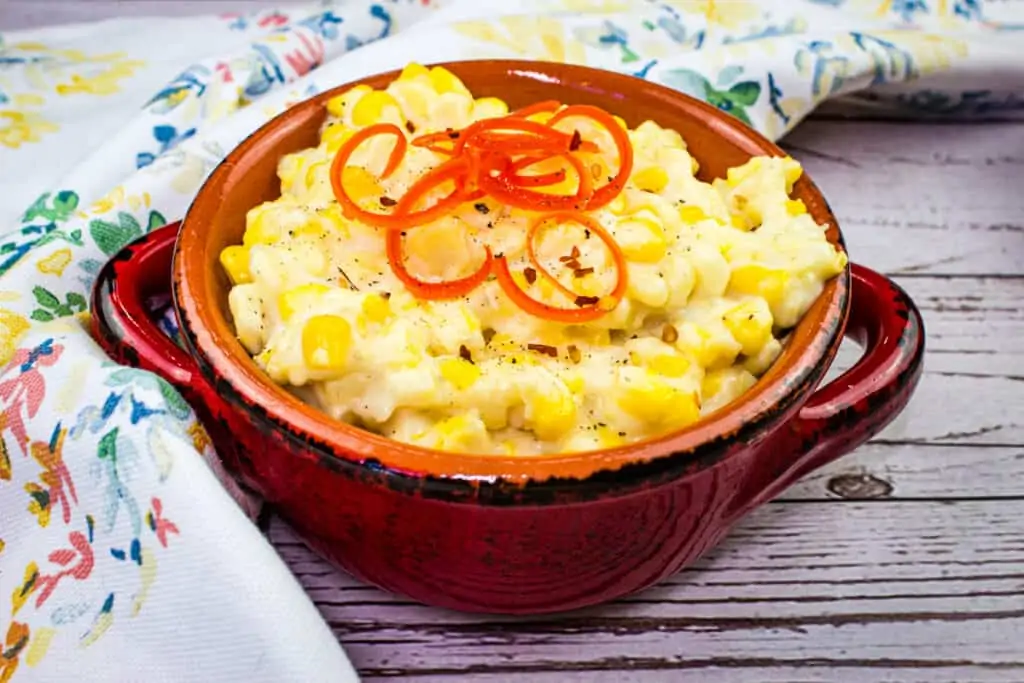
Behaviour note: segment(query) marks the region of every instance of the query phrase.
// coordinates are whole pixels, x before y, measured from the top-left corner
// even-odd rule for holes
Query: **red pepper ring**
[[[435,167],[418,179],[398,201],[394,213],[395,217],[400,217],[404,220],[393,226],[388,226],[388,230],[402,230],[429,223],[446,215],[456,206],[465,201],[464,184],[468,163],[464,158],[457,157],[448,160]],[[448,194],[429,207],[413,212],[414,205],[432,190],[449,181],[454,182],[455,188]]]
[[[517,176],[510,171],[513,162],[507,162],[504,168],[497,168],[498,174],[494,177],[490,173],[486,168],[479,178],[480,187],[498,200],[510,206],[527,210],[540,211],[569,211],[586,209],[592,194],[592,182],[589,174],[582,161],[570,154],[562,154],[576,172],[579,181],[576,194],[570,195],[561,195],[538,192],[523,187],[516,182]]]
[[[378,135],[395,135],[396,143],[390,154],[381,178],[385,178],[391,175],[404,157],[407,147],[407,142],[403,131],[394,124],[382,123],[372,125],[359,130],[343,143],[332,163],[330,170],[330,179],[334,195],[343,211],[348,217],[357,219],[367,224],[382,227],[394,227],[400,225],[398,217],[393,213],[377,213],[363,209],[346,192],[343,181],[343,173],[348,161],[357,148],[367,140]]]
[[[533,115],[541,113],[555,113],[563,104],[556,100],[548,100],[539,102],[523,107],[512,112],[507,116],[514,117],[519,117],[526,118]]]
[[[552,126],[569,117],[578,116],[592,119],[608,131],[616,145],[619,162],[619,169],[609,182],[595,191],[587,206],[590,210],[602,207],[614,200],[624,189],[633,168],[633,149],[627,133],[610,114],[599,108],[589,105],[570,105],[556,113],[547,123]]]
[[[406,270],[404,254],[404,237],[402,231],[392,230],[385,235],[387,257],[392,270],[396,276],[411,293],[418,298],[432,300],[454,299],[465,296],[487,280],[491,272],[493,261],[492,252],[488,246],[484,246],[485,256],[480,268],[471,274],[459,279],[441,282],[431,282],[418,279]]]
[[[617,301],[623,296],[628,285],[628,268],[624,254],[616,241],[595,218],[580,212],[559,212],[539,216],[532,221],[528,227],[526,237],[526,250],[529,261],[541,275],[547,279],[558,289],[568,296],[575,298],[581,294],[565,286],[540,262],[535,249],[536,238],[541,229],[552,221],[575,222],[597,236],[604,244],[611,255],[618,274],[615,287],[607,296]]]

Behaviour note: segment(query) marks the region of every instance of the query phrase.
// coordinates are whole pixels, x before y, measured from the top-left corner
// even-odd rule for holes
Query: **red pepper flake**
[[[406,130],[411,134],[415,134],[416,130],[415,124],[410,120],[406,120],[405,125]]]
[[[531,267],[526,267],[523,272],[524,276],[528,284],[533,285],[537,278],[537,273],[535,269]]]
[[[482,331],[482,334],[485,344],[489,344],[494,337],[496,333],[495,329],[487,328]]]
[[[550,345],[530,343],[526,346],[528,350],[543,354],[553,358],[558,358],[558,351],[556,347]]]
[[[566,268],[574,271],[582,268],[582,266],[577,259],[572,259],[565,263]]]
[[[450,139],[454,140],[460,138],[460,133],[451,128],[447,128],[445,132]]]
[[[581,253],[578,247],[574,245],[570,253],[570,257],[574,259],[576,259],[580,257]]]
[[[487,204],[483,202],[478,203],[474,204],[474,208],[477,212],[481,214],[486,215],[490,212],[490,208]]]
[[[668,324],[663,327],[661,338],[663,342],[671,344],[677,341],[679,336],[676,328],[672,324]]]
[[[568,355],[570,360],[575,364],[581,363],[582,355],[579,349],[574,345],[569,345],[567,349]]]
[[[391,297],[391,293],[386,291],[381,293],[381,297],[385,300],[389,300]]]
[[[575,151],[579,149],[582,143],[582,138],[580,133],[578,130],[574,130],[569,144],[569,151]]]
[[[460,345],[459,352],[460,358],[472,364],[474,363],[470,350],[464,345]]]
[[[573,274],[574,278],[581,278],[594,272],[594,267],[587,267],[585,268],[578,268],[574,269]]]
[[[378,199],[382,207],[392,207],[396,205],[397,201],[387,196],[382,196]]]
[[[581,307],[591,306],[595,305],[600,301],[600,297],[596,296],[586,296],[580,295],[576,297],[574,302],[576,306]]]

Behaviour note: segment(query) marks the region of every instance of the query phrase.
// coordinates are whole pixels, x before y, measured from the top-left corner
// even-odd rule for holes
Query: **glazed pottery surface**
[[[181,225],[166,226],[131,245],[104,267],[93,291],[94,331],[106,350],[120,361],[159,372],[181,390],[203,420],[229,473],[280,513],[309,545],[340,567],[369,582],[428,604],[464,610],[524,614],[567,610],[610,600],[647,587],[696,559],[748,511],[771,498],[805,474],[858,446],[891,421],[905,406],[920,376],[925,332],[914,303],[890,280],[856,264],[831,281],[791,336],[782,357],[745,396],[688,429],[632,445],[597,452],[528,457],[446,453],[397,443],[329,419],[268,380],[235,339],[227,303],[229,283],[217,261],[223,247],[240,242],[248,209],[280,195],[276,166],[281,155],[316,145],[327,99],[354,84],[347,84],[289,109],[242,143],[210,176]],[[632,128],[647,118],[681,133],[708,180],[756,155],[784,155],[778,147],[723,112],[673,91],[632,77],[581,67],[535,62],[488,61],[445,64],[478,96],[501,97],[513,108],[548,99],[596,105],[623,117]],[[173,344],[154,324],[144,302],[172,289],[187,351]],[[844,248],[834,215],[806,176],[793,189],[838,248]],[[862,360],[836,380],[817,390],[845,334],[866,347]],[[360,82],[382,88],[397,74],[384,74]]]

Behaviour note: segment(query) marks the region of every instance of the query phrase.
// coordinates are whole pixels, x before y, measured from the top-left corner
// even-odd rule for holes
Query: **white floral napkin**
[[[1020,60],[1024,2],[967,0],[474,0],[353,0],[247,14],[178,19],[128,19],[0,34],[0,227],[0,473],[0,681],[346,681],[356,677],[341,649],[292,575],[250,521],[260,506],[217,478],[212,449],[188,405],[163,380],[107,361],[87,333],[87,296],[96,272],[105,260],[133,238],[182,216],[200,183],[226,152],[276,112],[327,87],[407,63],[494,57],[530,58],[584,63],[657,81],[711,102],[776,139],[822,103],[832,111],[878,116],[1007,118],[1024,116],[1024,61]]]

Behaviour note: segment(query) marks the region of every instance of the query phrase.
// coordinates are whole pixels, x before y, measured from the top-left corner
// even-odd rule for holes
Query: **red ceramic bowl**
[[[268,380],[236,340],[227,303],[228,282],[217,260],[226,245],[240,242],[247,209],[279,195],[276,164],[283,154],[315,145],[326,100],[351,84],[300,103],[263,127],[234,150],[206,181],[181,226],[171,225],[142,238],[109,263],[98,278],[92,301],[95,334],[113,358],[154,371],[171,381],[193,405],[212,436],[226,469],[245,487],[263,497],[319,554],[361,579],[425,603],[462,610],[519,614],[561,611],[602,602],[643,589],[686,566],[718,541],[741,516],[774,496],[802,476],[858,446],[890,422],[907,403],[920,375],[925,340],[920,315],[903,290],[881,275],[855,265],[831,281],[797,328],[778,361],[743,398],[682,431],[611,450],[529,457],[445,453],[398,443],[331,420]],[[597,105],[623,117],[633,127],[648,118],[682,133],[705,178],[717,177],[754,155],[784,155],[779,148],[727,114],[676,92],[632,77],[576,66],[531,62],[489,61],[446,64],[478,96],[499,96],[515,107],[546,99]],[[144,301],[172,289],[187,351],[175,346],[150,320]],[[835,218],[811,181],[804,176],[794,190],[839,249],[844,247]],[[818,389],[845,334],[866,346],[866,355],[840,378]],[[382,88],[396,73],[361,80]]]

